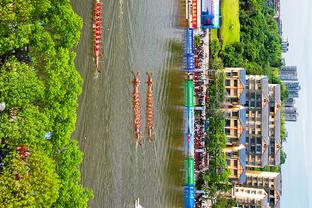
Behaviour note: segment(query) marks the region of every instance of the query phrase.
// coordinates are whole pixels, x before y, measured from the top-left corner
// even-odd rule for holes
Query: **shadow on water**
[[[171,54],[171,59],[170,57],[167,78],[167,82],[169,83],[167,86],[167,97],[170,98],[165,101],[166,105],[164,112],[164,117],[168,119],[168,129],[172,129],[168,135],[170,139],[169,147],[171,150],[168,157],[168,161],[169,161],[166,178],[166,182],[169,187],[167,194],[171,199],[177,199],[177,201],[170,201],[165,207],[182,207],[183,203],[183,159],[184,159],[183,152],[183,136],[182,132],[183,122],[183,85],[184,75],[181,70],[183,66],[183,50],[182,43],[178,40],[169,40],[169,46],[168,48]],[[170,196],[174,193],[177,196],[175,197]]]

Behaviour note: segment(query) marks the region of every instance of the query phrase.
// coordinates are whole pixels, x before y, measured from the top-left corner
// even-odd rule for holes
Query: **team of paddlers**
[[[99,0],[95,0],[93,27],[94,29],[94,56],[96,67],[96,71],[100,73],[99,65],[99,61],[101,53],[102,31],[102,8],[103,4]],[[140,101],[139,94],[139,90],[140,80],[139,78],[140,74],[138,71],[134,76],[133,83],[133,105],[134,115],[135,133],[137,145],[141,145],[143,136],[142,137],[141,126]],[[147,94],[147,121],[148,133],[149,141],[152,142],[153,130],[153,103],[152,80],[152,74],[147,74],[148,78],[147,83],[148,87]]]
[[[133,95],[133,105],[134,115],[135,131],[135,135],[137,140],[137,144],[141,145],[142,134],[141,131],[141,121],[140,106],[139,89],[140,82],[139,78],[140,74],[138,71],[135,75],[133,82],[133,90],[134,88]]]
[[[94,21],[93,25],[94,31],[94,55],[96,66],[97,73],[98,72],[100,72],[99,67],[99,60],[101,53],[101,45],[102,27],[102,3],[98,0],[95,1],[94,16]]]
[[[152,86],[153,88],[152,81],[152,75],[151,73],[147,73],[148,78],[147,82],[148,86],[147,95],[147,117],[148,131],[148,135],[150,142],[152,141],[153,129],[153,91]]]
[[[140,103],[139,92],[140,78],[139,80],[140,73],[138,72],[134,75],[133,84],[133,104],[134,116],[135,130],[135,134],[137,142],[137,146],[142,144],[142,138],[143,138],[141,130],[141,124]],[[152,75],[147,73],[148,77],[147,84],[148,85],[147,96],[147,121],[148,133],[149,141],[152,142],[153,132],[153,102],[152,81]]]

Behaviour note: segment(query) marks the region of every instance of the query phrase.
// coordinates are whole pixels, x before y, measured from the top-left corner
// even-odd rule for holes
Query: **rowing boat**
[[[99,61],[101,53],[102,33],[102,6],[103,4],[99,1],[101,0],[95,0],[94,13],[93,25],[94,33],[93,48],[94,46],[94,56],[96,68],[97,73],[98,72],[100,72],[99,67]]]

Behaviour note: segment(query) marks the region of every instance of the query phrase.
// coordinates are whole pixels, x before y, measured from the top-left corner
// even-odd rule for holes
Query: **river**
[[[93,0],[72,0],[73,8],[83,19],[84,23],[79,44],[77,48],[76,66],[83,79],[83,91],[79,99],[76,129],[73,137],[78,139],[81,149],[84,153],[84,159],[81,167],[82,181],[85,186],[93,189],[94,197],[89,203],[89,207],[112,208],[134,207],[134,200],[139,197],[142,205],[147,208],[182,207],[183,192],[182,190],[183,178],[183,138],[181,134],[183,110],[177,106],[182,103],[182,94],[181,82],[183,78],[178,70],[181,66],[182,59],[174,53],[175,47],[174,39],[182,40],[182,30],[177,27],[177,18],[179,11],[176,0],[104,0],[103,31],[103,49],[104,53],[100,66],[102,73],[96,75],[92,52],[92,18]],[[154,96],[154,115],[155,141],[151,144],[144,140],[143,147],[136,149],[135,144],[132,102],[132,72],[141,72],[140,100],[141,104],[142,126],[145,140],[147,139],[145,106],[147,89],[146,78],[146,72],[153,72]]]

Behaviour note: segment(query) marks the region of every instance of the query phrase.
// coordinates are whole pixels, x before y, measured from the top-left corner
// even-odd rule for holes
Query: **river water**
[[[177,28],[177,17],[179,12],[177,0],[104,0],[103,56],[100,68],[102,73],[96,75],[92,52],[92,16],[93,0],[71,0],[75,11],[83,18],[84,24],[81,35],[81,39],[77,49],[76,66],[83,79],[83,91],[79,100],[76,130],[73,137],[78,139],[81,148],[84,153],[84,160],[81,168],[83,184],[87,187],[92,188],[95,196],[89,203],[89,207],[112,208],[134,207],[134,200],[139,197],[142,205],[147,208],[182,207],[183,161],[183,139],[181,132],[183,115],[182,109],[176,106],[182,104],[182,93],[181,82],[183,78],[178,70],[181,66],[182,59],[175,54],[176,45],[173,40],[182,40],[182,30]],[[151,144],[146,141],[141,148],[136,149],[134,133],[134,125],[132,103],[132,72],[141,72],[140,100],[141,104],[142,126],[145,140],[147,135],[146,126],[146,95],[147,91],[146,72],[153,72],[154,96],[154,115],[155,141]]]

